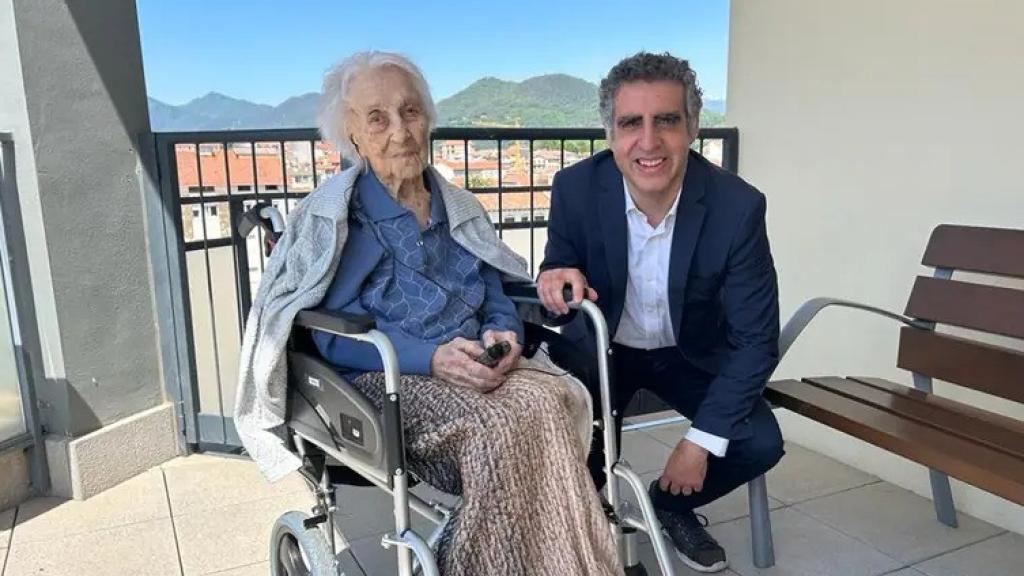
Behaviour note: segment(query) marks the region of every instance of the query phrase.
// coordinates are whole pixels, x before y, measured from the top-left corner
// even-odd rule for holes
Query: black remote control
[[[505,341],[499,341],[485,349],[483,353],[476,358],[476,361],[491,368],[497,366],[501,359],[511,351],[511,346],[509,342]]]

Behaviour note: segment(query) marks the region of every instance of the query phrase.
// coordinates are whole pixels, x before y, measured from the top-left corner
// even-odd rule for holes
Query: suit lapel
[[[698,156],[691,152],[689,157],[680,200],[677,209],[672,241],[669,270],[668,289],[669,304],[674,334],[678,336],[681,326],[684,304],[684,298],[688,276],[694,252],[698,242],[705,215],[706,209],[700,201],[704,196],[706,183],[706,167],[702,165]]]
[[[607,298],[612,304],[607,320],[610,333],[615,333],[625,299],[628,268],[627,253],[628,245],[624,190],[622,176],[610,156],[600,175],[601,188],[597,200],[600,228],[600,236],[603,242],[609,276],[611,280],[613,294],[599,295],[600,299]]]

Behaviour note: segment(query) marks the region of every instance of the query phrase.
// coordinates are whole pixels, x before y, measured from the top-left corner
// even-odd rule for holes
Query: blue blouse
[[[331,311],[374,315],[376,326],[390,338],[397,352],[400,370],[406,374],[429,374],[431,358],[437,346],[459,337],[477,341],[485,330],[512,330],[523,342],[523,328],[512,301],[503,293],[499,272],[471,254],[451,238],[443,200],[438,187],[428,175],[424,177],[430,191],[430,221],[422,231],[414,214],[394,200],[370,169],[357,180],[350,209],[349,232],[335,276],[321,305]],[[381,361],[373,345],[316,331],[313,338],[324,358],[340,368],[361,372],[383,370]]]

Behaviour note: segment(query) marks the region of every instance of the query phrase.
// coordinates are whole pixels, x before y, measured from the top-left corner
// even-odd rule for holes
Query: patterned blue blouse
[[[391,338],[399,357],[400,370],[409,374],[429,374],[431,358],[437,346],[458,337],[478,340],[485,330],[513,330],[523,342],[523,328],[510,299],[504,295],[498,271],[475,257],[451,238],[442,197],[431,177],[424,176],[431,192],[430,219],[425,229],[421,230],[414,214],[394,200],[372,171],[367,171],[357,182],[350,211],[350,230],[335,277],[322,305],[332,310],[354,313],[371,313],[376,319],[377,327]],[[381,363],[372,346],[324,333],[316,333],[314,339],[325,358],[337,366],[356,371],[380,371]]]

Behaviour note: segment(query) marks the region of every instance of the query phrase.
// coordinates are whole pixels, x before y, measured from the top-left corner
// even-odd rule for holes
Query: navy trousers
[[[616,436],[621,440],[622,413],[639,389],[649,390],[678,412],[691,419],[700,405],[714,376],[697,368],[685,360],[680,351],[674,347],[647,351],[614,344],[610,364],[617,417],[615,423]],[[674,495],[657,489],[652,503],[659,509],[686,511],[701,507],[721,497],[771,469],[784,455],[782,436],[778,424],[767,403],[761,399],[749,415],[751,433],[743,438],[731,438],[724,458],[708,455],[708,468],[702,490],[688,495]],[[552,359],[579,377],[589,388],[594,399],[595,412],[599,411],[599,387],[595,360],[582,349],[563,340],[549,343]],[[605,484],[603,440],[600,434],[595,434],[587,465],[599,490]]]

